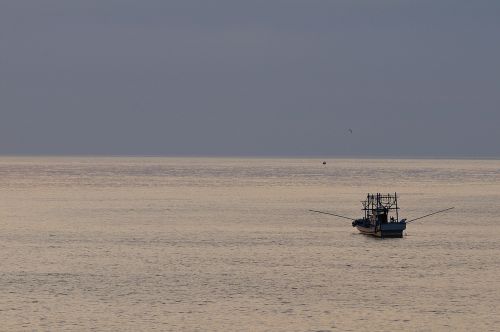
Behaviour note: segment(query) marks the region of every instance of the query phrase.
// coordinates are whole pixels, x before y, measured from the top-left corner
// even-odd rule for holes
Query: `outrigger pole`
[[[438,213],[444,212],[455,208],[453,207],[451,207],[449,208],[435,212],[425,215],[421,217],[416,218],[408,221],[405,222],[408,223],[427,217]]]
[[[348,217],[346,217],[344,216],[331,213],[325,212],[314,210],[310,210],[308,211],[319,213],[330,215],[331,215],[342,218],[352,220],[353,220],[353,221],[357,219],[355,219]]]

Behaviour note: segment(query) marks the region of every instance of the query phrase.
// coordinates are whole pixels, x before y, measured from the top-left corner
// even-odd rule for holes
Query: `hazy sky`
[[[218,155],[307,156],[365,155],[469,157],[500,157],[500,1],[378,0],[355,1],[271,0],[202,0],[198,1],[142,0],[1,0],[0,8],[0,154]]]

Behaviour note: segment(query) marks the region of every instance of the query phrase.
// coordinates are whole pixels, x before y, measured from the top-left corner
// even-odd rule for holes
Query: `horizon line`
[[[114,158],[218,158],[225,159],[236,158],[249,159],[253,158],[258,159],[297,159],[301,158],[306,159],[381,159],[433,160],[500,160],[500,156],[455,156],[411,155],[322,155],[279,155],[235,154],[119,154],[91,153],[67,154],[63,153],[59,154],[29,154],[25,153],[11,154],[6,154],[0,153],[0,158],[31,158],[41,157],[52,158]]]

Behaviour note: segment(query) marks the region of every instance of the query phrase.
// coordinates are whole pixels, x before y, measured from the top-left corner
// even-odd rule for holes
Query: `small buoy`
[[[326,161],[323,161],[323,165],[326,165]]]

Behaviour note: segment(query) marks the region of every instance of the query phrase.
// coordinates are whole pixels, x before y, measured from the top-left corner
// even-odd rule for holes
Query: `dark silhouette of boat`
[[[364,214],[363,218],[355,219],[331,213],[313,210],[309,211],[331,215],[342,218],[352,220],[352,226],[357,228],[361,233],[383,238],[403,238],[403,232],[406,228],[407,224],[416,220],[420,219],[452,209],[453,207],[435,212],[407,221],[407,219],[399,219],[399,209],[398,205],[397,194],[367,194],[366,200],[362,201]]]
[[[403,237],[403,232],[406,228],[406,219],[399,220],[399,209],[397,201],[397,193],[383,195],[378,193],[376,194],[368,194],[366,200],[362,202],[364,214],[364,217],[360,219],[356,219],[352,222],[352,226],[357,228],[362,233],[372,235],[379,237],[395,237],[399,238]]]

